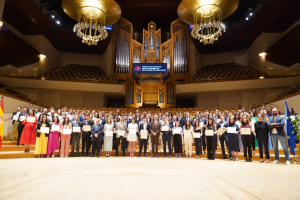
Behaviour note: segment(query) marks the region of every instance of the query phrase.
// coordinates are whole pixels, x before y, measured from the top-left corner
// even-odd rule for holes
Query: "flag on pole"
[[[0,107],[0,149],[2,146],[3,135],[4,125],[4,105],[3,98],[2,96]]]
[[[286,107],[286,116],[287,120],[286,127],[287,136],[288,144],[290,148],[290,153],[293,155],[295,155],[295,149],[296,145],[295,143],[296,139],[296,135],[295,135],[293,126],[291,120],[289,110],[286,99],[285,101]]]

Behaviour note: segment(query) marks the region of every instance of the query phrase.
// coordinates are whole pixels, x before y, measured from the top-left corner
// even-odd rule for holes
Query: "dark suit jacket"
[[[162,136],[162,140],[167,140],[167,141],[171,140],[172,137],[172,125],[168,124],[168,125],[171,130],[171,131],[160,131],[163,133]]]
[[[82,122],[82,128],[84,124],[85,125],[89,125],[93,126],[94,124],[95,123],[91,120],[88,121],[86,120]],[[86,134],[90,135],[91,133],[91,131],[82,131],[82,134]]]
[[[36,130],[40,130],[40,129],[42,126],[42,122],[38,122],[36,129]],[[47,121],[46,126],[46,127],[50,127],[50,125]],[[40,135],[41,134],[37,133],[37,137],[40,137]],[[48,137],[49,135],[50,134],[45,134],[45,137]]]
[[[12,117],[17,114],[17,110],[16,112],[13,112]],[[14,124],[15,120],[14,121],[13,119],[12,124]]]
[[[151,121],[150,128],[150,132],[153,136],[153,132],[154,133],[158,134],[155,136],[159,135],[159,134],[161,130],[161,124],[158,120],[156,124],[155,125],[155,121],[153,121],[152,123]]]
[[[144,123],[142,122],[139,126],[139,132],[142,130],[144,130]],[[146,125],[146,129],[149,134],[150,132],[150,125],[148,122]],[[146,138],[149,139],[149,136]],[[140,136],[139,137],[140,139]]]
[[[101,124],[104,126],[106,124],[106,120],[103,118],[101,119],[100,120]]]
[[[220,137],[226,137],[224,138],[228,137],[228,134],[226,130]],[[223,127],[227,128],[229,124],[227,121],[224,121],[224,123]],[[221,121],[217,123],[217,131],[221,126]]]
[[[284,124],[285,126],[285,120],[283,116],[277,115],[277,118],[275,122],[274,120],[274,116],[270,117],[269,120],[268,124],[270,129],[270,133],[272,134],[272,129],[275,128],[276,128],[278,134],[281,135],[285,135]],[[275,123],[275,126],[271,125],[271,123]]]
[[[185,127],[187,119],[185,117],[181,119],[180,122],[180,126],[183,128],[184,125]],[[194,124],[193,119],[190,118],[189,120],[191,125],[194,126]]]
[[[26,116],[27,114],[28,113],[21,112],[18,117],[18,119],[22,116]],[[24,126],[22,123],[22,121],[19,121],[18,127],[19,126]]]
[[[171,129],[172,128],[176,126],[172,123],[175,121],[172,121],[168,124],[171,125]],[[176,121],[175,122],[176,124]]]
[[[79,118],[79,120],[81,123],[86,120],[86,115],[80,115]]]
[[[102,124],[96,125],[98,124],[94,124],[91,129],[92,137],[91,141],[103,141],[103,137],[104,133],[103,131],[104,127]],[[95,137],[95,134],[98,134],[98,138]]]

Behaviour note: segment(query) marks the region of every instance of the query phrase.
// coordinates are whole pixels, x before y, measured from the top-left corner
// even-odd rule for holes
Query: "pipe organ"
[[[115,54],[114,79],[126,80],[125,89],[125,106],[130,107],[138,107],[147,102],[154,102],[153,99],[157,99],[156,104],[161,107],[175,107],[175,81],[189,77],[188,29],[188,25],[179,19],[176,20],[171,23],[170,32],[170,38],[162,43],[161,38],[161,29],[157,30],[156,25],[153,21],[148,24],[147,30],[143,29],[143,35],[141,43],[133,39],[133,27],[131,22],[121,17],[121,18],[115,25],[115,41],[114,45],[115,49]],[[167,63],[167,74],[135,74],[133,80],[133,63]],[[143,88],[145,84],[155,85],[158,91],[145,92]]]

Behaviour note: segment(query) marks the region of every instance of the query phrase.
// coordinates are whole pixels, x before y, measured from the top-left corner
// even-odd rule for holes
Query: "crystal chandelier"
[[[212,44],[216,41],[217,41],[220,36],[222,36],[222,31],[225,32],[225,25],[222,21],[222,11],[220,7],[216,5],[209,4],[207,5],[203,5],[196,9],[193,15],[194,17],[194,26],[191,32],[191,36],[196,39],[203,43],[204,45],[208,44]]]
[[[105,21],[105,13],[99,8],[91,6],[87,6],[80,8],[78,12],[78,18],[77,23],[74,27],[73,30],[80,39],[81,37],[83,43],[90,45],[97,45],[98,40],[102,40],[107,38],[108,34],[105,28],[104,29]]]

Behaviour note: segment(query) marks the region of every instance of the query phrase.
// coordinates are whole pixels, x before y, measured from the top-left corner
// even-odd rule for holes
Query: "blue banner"
[[[133,73],[167,73],[167,63],[133,63]]]
[[[287,103],[287,101],[285,101],[286,109],[286,120],[287,118],[286,128],[288,144],[290,148],[290,153],[293,155],[295,155],[295,151],[296,143],[295,145],[296,139],[296,135],[295,135],[293,126],[291,120],[289,110]]]

